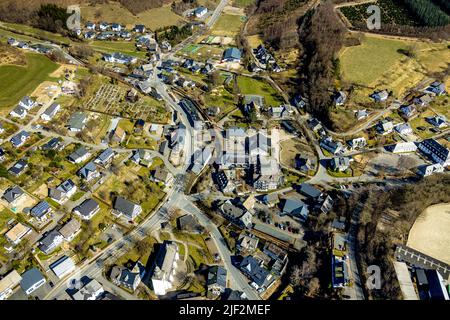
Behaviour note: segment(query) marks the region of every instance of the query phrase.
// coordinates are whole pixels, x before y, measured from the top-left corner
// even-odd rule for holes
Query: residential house
[[[430,158],[431,158],[434,163],[438,163],[445,167],[450,165],[450,150],[445,147],[435,140],[433,139],[426,139],[419,143],[418,148],[421,151]]]
[[[60,230],[59,228],[59,233],[63,236],[64,240],[68,242],[72,241],[75,237],[81,230],[81,225],[80,223],[77,219],[73,218],[64,224],[64,225]]]
[[[344,104],[347,98],[347,96],[345,92],[343,91],[339,91],[337,92],[336,92],[333,98],[334,102],[336,106],[340,106]]]
[[[138,133],[142,132],[143,128],[144,128],[145,122],[143,119],[139,119],[135,122],[134,126],[134,130],[137,134]]]
[[[137,58],[133,56],[126,55],[122,53],[118,52],[115,52],[111,54],[103,54],[103,59],[108,62],[114,63],[125,64],[134,64],[137,62]]]
[[[239,63],[241,59],[241,53],[239,49],[232,47],[233,48],[229,48],[224,51],[222,59],[222,62],[235,62]]]
[[[327,195],[323,201],[324,202],[318,202],[315,207],[315,209],[321,212],[326,214],[332,210],[334,202],[331,196]]]
[[[340,154],[344,151],[344,147],[341,142],[337,141],[332,141],[334,140],[330,137],[326,137],[326,138],[320,140],[320,147],[321,147],[334,155],[336,155]]]
[[[139,164],[146,167],[149,167],[151,163],[152,157],[151,153],[144,149],[139,149],[134,151],[133,152],[133,153],[131,157],[130,156],[131,161],[136,162],[134,163]]]
[[[88,118],[87,115],[81,112],[75,112],[71,117],[69,120],[68,125],[68,129],[72,132],[79,132],[83,130],[85,128],[86,124]]]
[[[17,186],[13,186],[13,187],[8,188],[4,193],[2,197],[4,199],[13,207],[17,206],[25,197],[25,193],[21,188]]]
[[[105,166],[111,162],[114,157],[115,153],[112,148],[107,148],[98,155],[94,161],[94,163]]]
[[[335,157],[331,159],[330,160],[329,165],[332,170],[335,171],[343,172],[350,168],[350,162],[353,160],[349,157]]]
[[[122,30],[122,25],[121,25],[117,23],[112,23],[111,28],[112,31],[119,32]]]
[[[16,177],[21,175],[28,167],[28,163],[27,160],[23,159],[21,159],[18,161],[12,166],[8,169],[8,171],[11,175],[16,176]]]
[[[417,145],[413,142],[401,142],[399,143],[398,143],[389,147],[392,153],[400,153],[415,152],[417,149]]]
[[[86,27],[87,30],[93,30],[91,31],[95,30],[96,26],[97,25],[93,22],[87,22],[85,27]]]
[[[367,117],[369,113],[368,113],[366,109],[361,109],[363,110],[357,110],[355,113],[355,117],[356,117],[358,121],[363,119]]]
[[[347,142],[351,150],[361,149],[365,147],[367,144],[367,142],[365,138],[363,137],[357,137],[359,138],[354,138],[348,141]]]
[[[20,243],[22,239],[28,235],[32,230],[31,228],[19,222],[13,227],[8,231],[5,234],[6,239],[14,245],[16,245]]]
[[[261,266],[261,262],[256,259],[255,257],[251,256],[247,256],[239,263],[239,268],[244,275],[251,281],[251,285],[255,288],[263,291],[270,287],[271,284],[275,281],[275,277],[265,268]]]
[[[173,179],[173,175],[166,169],[161,167],[157,167],[156,169],[152,171],[151,175],[151,179],[156,182],[162,183],[165,185],[169,185],[172,183]]]
[[[24,107],[18,105],[10,112],[10,116],[18,118],[23,119],[26,117],[28,112],[27,111]]]
[[[447,126],[448,125],[446,117],[443,115],[435,115],[437,116],[428,117],[427,116],[426,121],[430,123],[432,125],[437,128],[443,128]]]
[[[179,252],[178,245],[174,242],[164,241],[159,250],[156,257],[152,275],[151,279],[152,283],[153,289],[156,295],[165,295],[168,290],[172,288],[177,267],[177,262],[179,259]]]
[[[343,258],[336,256],[332,255],[332,284],[333,288],[343,288],[343,287],[348,285],[350,281],[348,270],[348,266],[346,262]]]
[[[118,126],[119,127],[116,127],[111,137],[111,141],[114,142],[119,143],[119,144],[123,142],[126,136],[126,133],[124,129]]]
[[[90,220],[100,209],[100,207],[96,200],[90,199],[86,199],[79,205],[74,208],[73,211],[75,214],[79,215],[81,219],[86,220]]]
[[[334,219],[331,225],[332,229],[336,230],[337,231],[344,231],[346,227],[346,218],[344,217],[339,217],[339,219],[337,218]]]
[[[73,271],[76,267],[74,262],[70,257],[64,256],[53,263],[49,266],[50,268],[59,279],[61,279],[66,275]]]
[[[132,202],[121,197],[117,197],[114,204],[113,211],[117,216],[119,216],[123,215],[128,219],[134,220],[142,211],[142,207],[139,205]]]
[[[88,182],[100,176],[100,172],[97,169],[97,167],[94,162],[91,161],[81,168],[77,173],[77,175]]]
[[[243,232],[239,235],[237,242],[236,243],[236,249],[240,252],[253,253],[257,248],[260,239],[253,235],[252,234],[248,235]]]
[[[419,175],[423,176],[424,177],[429,176],[435,173],[440,173],[444,172],[445,168],[439,163],[435,163],[437,164],[426,165],[420,166],[418,171]]]
[[[280,174],[280,170],[278,162],[274,159],[258,158],[256,169],[253,176],[253,186],[255,190],[261,192],[261,191],[265,192],[277,189],[281,184],[283,180],[283,176]]]
[[[54,251],[55,249],[61,245],[64,239],[62,235],[57,231],[56,230],[52,230],[44,237],[40,240],[40,242],[39,249],[47,255]]]
[[[312,170],[314,170],[315,164],[306,154],[306,156],[302,156],[299,154],[297,154],[295,158],[295,167],[296,169],[301,171],[307,173]]]
[[[433,99],[433,97],[429,94],[423,94],[413,99],[413,102],[417,105],[423,107],[428,106],[429,104]]]
[[[40,116],[42,120],[46,121],[50,121],[59,111],[61,107],[60,104],[56,103],[52,103]]]
[[[143,25],[135,25],[135,26],[133,30],[134,32],[139,33],[145,33],[146,29],[147,28]]]
[[[413,131],[409,123],[403,123],[395,126],[395,131],[402,135],[407,135],[412,134]]]
[[[205,16],[208,11],[207,7],[201,6],[194,9],[193,14],[194,14],[196,18],[201,18]]]
[[[274,119],[280,119],[288,117],[290,114],[290,107],[287,105],[282,105],[278,107],[270,107],[269,110],[269,115]]]
[[[62,139],[58,137],[53,137],[47,142],[43,145],[41,147],[42,150],[46,151],[51,150],[55,150],[59,151],[62,149],[63,145],[62,143]]]
[[[41,221],[43,221],[47,219],[47,216],[51,211],[52,210],[48,202],[44,200],[42,200],[36,205],[32,208],[30,212],[33,217]]]
[[[308,207],[303,201],[292,199],[291,200],[290,198],[285,200],[282,211],[280,214],[281,216],[286,215],[288,215],[295,219],[302,221],[306,221],[308,217],[309,212]]]
[[[250,228],[252,225],[252,214],[245,210],[245,209],[235,205],[229,200],[227,200],[221,205],[220,209],[223,215],[228,219],[238,224],[240,224],[246,227],[246,228]]]
[[[12,294],[14,289],[19,285],[22,278],[19,273],[15,270],[13,270],[10,272],[2,278],[0,280],[0,300],[5,300],[9,298]]]
[[[416,113],[417,115],[417,110],[413,104],[408,105],[402,106],[399,109],[399,110],[401,114],[404,118],[408,119],[412,118]]]
[[[208,273],[206,284],[208,293],[210,293],[214,296],[219,296],[223,293],[224,293],[227,286],[227,272],[225,268],[221,266],[213,266],[209,268]]]
[[[279,201],[278,194],[276,193],[269,193],[260,196],[257,198],[261,201],[260,202],[266,205],[270,208],[270,207],[274,207]]]
[[[306,106],[306,102],[301,95],[296,95],[292,100],[292,104],[296,107],[300,109],[304,108]]]
[[[317,200],[322,197],[322,192],[318,189],[309,184],[305,183],[302,183],[299,187],[299,192],[304,195],[311,199],[316,200]]]
[[[102,285],[95,279],[92,279],[86,284],[71,296],[75,300],[83,301],[86,300],[96,300],[105,292]]]
[[[389,98],[389,92],[388,94],[387,90],[381,90],[383,91],[379,91],[375,92],[369,96],[376,102],[381,102],[387,100],[388,96]]]
[[[99,24],[99,28],[101,31],[105,31],[109,29],[110,27],[110,25],[106,22],[102,22]]]
[[[426,90],[438,96],[443,95],[446,93],[445,84],[441,82],[436,81],[432,83],[431,83],[429,87]]]
[[[89,32],[84,33],[84,38],[87,39],[94,39],[96,35],[96,32],[92,31],[87,31]]]
[[[74,195],[77,189],[77,187],[71,179],[68,179],[61,183],[57,188],[53,189],[49,189],[49,197],[60,204],[62,204]]]
[[[37,102],[33,100],[28,96],[24,96],[20,101],[18,105],[24,108],[29,111],[30,110],[37,105]]]
[[[28,295],[29,295],[46,283],[46,279],[45,278],[40,271],[40,270],[35,267],[28,270],[22,274],[22,279],[20,283],[20,285],[24,292]]]
[[[264,106],[264,99],[262,96],[258,95],[245,95],[243,101],[244,110],[247,114],[251,112],[251,110],[256,110],[254,111],[259,112]]]
[[[392,121],[385,119],[384,119],[380,121],[379,122],[377,125],[377,130],[379,134],[385,135],[391,133],[394,127]]]
[[[12,145],[14,148],[18,148],[22,146],[30,137],[30,135],[28,132],[24,131],[20,131],[20,132],[12,137],[10,141]]]

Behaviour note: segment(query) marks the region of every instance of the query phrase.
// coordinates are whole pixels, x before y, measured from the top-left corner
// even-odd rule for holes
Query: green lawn
[[[233,6],[241,8],[244,8],[251,5],[252,4],[256,2],[255,0],[233,0]]]
[[[385,39],[368,36],[362,39],[362,45],[345,48],[340,57],[343,78],[347,81],[364,85],[369,85],[378,80],[383,74],[397,63],[399,62],[403,55],[396,50],[401,49],[407,49],[407,43],[399,40]]]
[[[267,106],[278,106],[284,102],[281,96],[267,83],[263,80],[259,80],[252,78],[244,76],[238,76],[237,78],[238,86],[240,90],[241,94],[258,95],[264,96],[265,104]]]
[[[245,20],[244,16],[224,14],[222,14],[215,24],[211,32],[215,35],[228,36],[233,36],[238,34]]]
[[[139,58],[143,58],[146,56],[146,52],[142,51],[137,51],[134,42],[130,41],[110,41],[104,40],[106,41],[91,41],[90,45],[94,50],[107,53],[120,52],[129,55],[135,56]]]
[[[54,78],[50,78],[48,75],[57,69],[59,66],[43,55],[32,53],[26,53],[27,62],[27,66],[4,65],[0,67],[0,107],[10,107],[17,103],[24,96],[31,93],[41,82],[48,80],[55,80]]]
[[[26,25],[20,24],[9,23],[5,23],[5,26],[11,29],[16,30],[19,32],[23,32],[31,36],[43,37],[44,38],[52,41],[59,42],[67,44],[70,44],[70,39],[59,34],[46,31],[36,28],[31,27]]]

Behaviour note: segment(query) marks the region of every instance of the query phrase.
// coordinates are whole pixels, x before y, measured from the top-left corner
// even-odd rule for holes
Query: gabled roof
[[[6,190],[4,194],[3,193],[3,198],[9,203],[10,203],[17,199],[26,193],[19,187],[17,185]]]
[[[97,167],[92,161],[88,163],[83,167],[79,170],[79,175],[83,178],[85,179],[89,177],[90,175],[91,174],[96,172],[97,171]]]
[[[39,218],[43,216],[51,209],[50,206],[47,201],[44,200],[40,202],[35,206],[31,209],[31,215],[35,217]]]
[[[134,209],[137,207],[139,207],[139,205],[132,202],[121,197],[117,197],[114,204],[114,209],[126,215],[127,216],[133,216]]]
[[[109,160],[114,154],[114,152],[112,148],[108,148],[106,149],[98,155],[97,160],[101,163],[103,163]]]
[[[81,112],[75,112],[71,117],[69,121],[68,126],[71,128],[80,130],[84,128],[84,124],[87,118],[87,115]]]
[[[226,288],[226,286],[227,273],[226,269],[220,266],[214,266],[209,269],[207,282],[207,286],[213,285],[217,285],[223,288]]]
[[[321,191],[311,185],[306,183],[303,183],[300,185],[299,192],[309,197],[314,198],[319,198],[322,193]]]
[[[77,211],[83,216],[89,216],[92,212],[96,211],[99,207],[99,205],[95,200],[91,199],[88,199],[84,201],[79,205],[73,209]]]
[[[224,60],[229,59],[234,59],[238,60],[241,59],[241,53],[239,49],[232,47],[233,48],[229,48],[224,51],[223,58]]]
[[[69,160],[75,162],[79,159],[87,155],[90,152],[83,146],[81,146],[69,155]]]
[[[44,280],[46,280],[45,279],[41,272],[35,267],[33,268],[28,270],[22,274],[22,279],[20,283],[21,288],[26,292],[30,289],[36,284]]]

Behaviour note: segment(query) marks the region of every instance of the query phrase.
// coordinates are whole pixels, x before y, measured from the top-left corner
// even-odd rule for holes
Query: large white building
[[[445,167],[450,165],[450,150],[445,147],[435,140],[433,139],[426,139],[421,142],[418,147],[420,151],[421,151],[431,159],[434,163],[438,163]]]
[[[393,145],[392,149],[392,153],[402,153],[415,152],[417,149],[417,145],[413,142],[401,142],[394,145]]]
[[[178,244],[169,242],[164,242],[156,258],[155,267],[153,274],[151,279],[154,291],[156,295],[165,295],[172,286],[176,272],[177,264],[178,259],[179,261]]]

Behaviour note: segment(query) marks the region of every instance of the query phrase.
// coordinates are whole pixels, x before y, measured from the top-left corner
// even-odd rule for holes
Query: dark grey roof
[[[126,215],[131,217],[133,214],[134,208],[139,205],[132,202],[121,197],[117,197],[114,204],[114,209]]]
[[[306,183],[303,183],[300,185],[299,192],[309,197],[314,198],[319,198],[322,193],[321,191],[311,185]]]
[[[111,158],[114,153],[115,152],[111,149],[113,148],[108,148],[106,149],[98,155],[97,160],[102,163],[106,162],[107,161]]]
[[[260,287],[266,287],[270,282],[268,279],[270,272],[266,269],[260,266],[260,263],[252,256],[246,256],[242,261],[239,266],[242,272]]]
[[[15,200],[24,194],[24,191],[19,187],[17,185],[6,190],[4,194],[3,193],[3,198],[9,203],[13,202]]]
[[[99,208],[99,204],[94,200],[92,199],[88,199],[84,201],[78,206],[74,208],[83,216],[88,216],[93,212]]]
[[[74,182],[70,179],[68,179],[63,182],[57,187],[57,190],[61,190],[59,191],[66,193],[73,189],[75,186]]]
[[[39,202],[38,204],[31,209],[31,215],[35,217],[39,218],[43,216],[51,209],[50,206],[46,200]]]
[[[15,163],[8,171],[12,174],[17,176],[21,174],[28,166],[27,160],[21,159]]]
[[[43,252],[47,252],[48,253],[49,248],[51,248],[55,245],[53,245],[56,238],[60,237],[61,235],[58,231],[54,230],[52,230],[42,239],[40,241],[40,248]]]
[[[20,283],[21,288],[25,291],[29,290],[31,288],[37,283],[43,280],[45,280],[45,278],[42,274],[38,269],[34,267],[34,268],[28,270],[21,275],[22,279]]]
[[[84,156],[88,153],[89,153],[87,149],[83,146],[81,146],[73,152],[68,156],[70,160],[74,162],[78,159],[83,157]]]
[[[93,173],[97,171],[97,167],[92,161],[88,163],[83,167],[79,170],[79,174],[82,178],[87,179],[91,173]]]
[[[226,288],[227,270],[220,266],[214,266],[209,269],[209,270],[207,282],[207,285],[217,285],[223,288]]]

